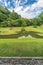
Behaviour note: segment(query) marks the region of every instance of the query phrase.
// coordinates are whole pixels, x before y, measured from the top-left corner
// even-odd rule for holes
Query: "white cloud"
[[[1,0],[0,0],[1,3],[3,1]]]
[[[25,12],[31,9],[30,8],[29,6],[25,8],[23,12]]]
[[[22,6],[29,0],[12,0],[12,1],[15,6],[15,9],[14,7],[15,12],[16,12],[22,16],[22,17],[30,19],[28,18],[32,18],[38,16],[43,10],[40,9],[43,8],[43,0],[36,0],[38,1],[32,4],[33,5],[29,5],[25,7]],[[5,2],[8,0],[0,0],[0,2],[3,2],[6,7],[10,6],[10,0],[7,2],[9,3]],[[12,8],[8,10],[12,11],[13,10],[12,5],[10,8]],[[20,5],[21,3],[21,7]],[[23,2],[22,3],[22,1],[23,1]]]
[[[10,1],[9,0],[8,5],[10,5]]]
[[[5,3],[5,7],[7,7],[8,3],[7,2],[3,2]]]
[[[43,0],[38,0],[37,5],[39,7],[43,7]]]
[[[43,0],[38,0],[38,1],[31,5],[32,6],[28,6],[25,8],[22,7],[24,6],[20,6],[16,8],[16,6],[14,10],[23,17],[25,18],[29,18],[27,19],[35,17],[41,13],[42,11],[41,12],[40,8],[43,8]],[[18,4],[19,4],[19,3],[18,2]],[[35,10],[35,11],[34,12],[34,10]]]
[[[15,12],[18,12],[22,10],[23,6],[18,6],[20,7],[16,7],[15,10],[14,8]]]
[[[2,0],[0,0],[0,1],[1,1]]]
[[[15,7],[18,7],[20,3],[20,0],[19,1],[17,0],[15,2]]]

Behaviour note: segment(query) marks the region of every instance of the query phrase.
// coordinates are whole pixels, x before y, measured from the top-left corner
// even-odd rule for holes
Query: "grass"
[[[28,26],[30,27],[24,27],[25,31],[24,33],[21,31],[22,27],[13,27],[7,28],[9,27],[5,28],[0,28],[0,39],[9,39],[7,38],[12,39],[17,38],[21,36],[26,36],[30,35],[34,38],[43,38],[43,28],[41,27],[34,28],[33,26]]]
[[[22,56],[29,57],[34,57],[32,56],[38,57],[36,56],[40,57],[38,56],[43,56],[43,39],[36,39],[32,38],[34,39],[19,39],[21,40],[17,39],[0,39],[0,56],[11,56],[12,57],[14,56],[17,57],[15,56],[19,57],[17,56],[24,57]]]
[[[32,26],[31,27],[25,27],[25,30],[27,31],[26,34],[28,34],[34,36],[34,38],[31,39],[31,38],[25,38],[25,39],[17,39],[17,38],[13,38],[15,34],[17,35],[17,32],[21,31],[21,27],[15,27],[15,28],[0,28],[0,56],[2,56],[2,57],[5,56],[5,57],[8,56],[9,57],[10,56],[11,57],[15,56],[16,57],[16,56],[18,57],[19,55],[20,57],[24,57],[25,56],[25,57],[33,57],[34,55],[35,57],[39,57],[40,56],[43,57],[43,28],[41,27],[34,28]],[[22,32],[18,34],[18,35],[21,35]],[[13,35],[11,35],[12,33]],[[24,34],[22,34],[23,36]],[[9,37],[9,36],[11,36]],[[2,34],[2,35],[1,34]],[[6,35],[6,36],[5,36]],[[8,37],[8,38],[7,37]],[[11,37],[11,38],[10,38]],[[2,39],[3,38],[3,39]],[[8,39],[9,38],[9,39]]]
[[[8,28],[4,27],[6,28],[0,27],[0,34],[6,35],[4,34],[8,35],[9,34],[17,34],[17,31],[21,31],[21,28],[23,27],[6,27]],[[30,27],[24,27],[26,31],[30,31],[41,32],[42,34],[43,30],[43,27],[39,27],[35,28],[32,26],[28,26]]]
[[[20,31],[21,29],[21,27],[4,27],[6,28],[1,27],[0,30],[0,34],[7,35],[12,34],[16,34],[16,31]]]

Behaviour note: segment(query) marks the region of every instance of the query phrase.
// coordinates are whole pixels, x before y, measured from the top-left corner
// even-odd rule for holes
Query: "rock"
[[[31,57],[5,57],[1,58],[0,56],[0,65],[43,65],[43,57],[33,57],[35,58]]]
[[[25,36],[18,37],[18,39],[29,38],[34,38],[30,35],[29,34],[26,38]]]
[[[18,37],[18,39],[22,39],[27,37],[24,36],[20,36],[22,37]]]
[[[29,35],[25,38],[34,38],[30,35]]]

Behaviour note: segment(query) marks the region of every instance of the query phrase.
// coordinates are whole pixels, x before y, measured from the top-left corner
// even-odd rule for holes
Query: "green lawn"
[[[22,27],[8,27],[2,28],[4,27],[0,27],[0,34],[7,34],[5,35],[12,34],[16,34],[18,32],[16,31],[21,31]],[[32,26],[28,26],[30,27],[24,27],[26,31],[30,31],[41,32],[42,34],[43,30],[43,27],[39,27],[35,28]]]
[[[10,39],[10,38],[9,39],[8,38],[6,39],[7,36],[5,37],[5,35],[8,35],[9,36],[9,34],[16,34],[16,31],[20,31],[21,29],[20,27],[16,27],[11,29],[10,28],[0,28],[0,36],[2,34],[2,37],[4,35],[3,39],[0,37],[0,56],[25,56],[25,57],[28,56],[29,58],[30,56],[33,57],[34,55],[35,57],[38,56],[39,57],[39,56],[43,56],[43,28],[42,27],[34,28],[33,27],[25,27],[25,30],[28,31],[28,34],[30,34],[34,36],[34,38],[25,38],[25,39],[18,39],[18,38],[15,39],[15,38],[12,38]],[[38,39],[37,37],[39,37]],[[6,32],[8,32],[6,33]],[[39,36],[38,36],[39,35]],[[14,36],[13,37],[14,37]]]
[[[17,39],[8,39],[10,40],[6,39],[0,39],[0,56],[28,56],[28,57],[32,56],[30,57],[35,56],[35,57],[37,56],[40,57],[38,56],[43,56],[43,39],[19,39],[21,40]]]

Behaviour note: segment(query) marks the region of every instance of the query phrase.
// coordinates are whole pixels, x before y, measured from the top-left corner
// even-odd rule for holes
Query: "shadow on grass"
[[[30,35],[35,38],[43,38],[43,36],[37,35],[39,34],[43,34],[43,33],[31,31],[27,32],[29,31],[25,31],[23,32],[19,31],[20,32],[16,32],[18,33],[16,34],[5,35],[0,35],[0,39],[10,39],[17,38],[21,36],[26,36]]]

